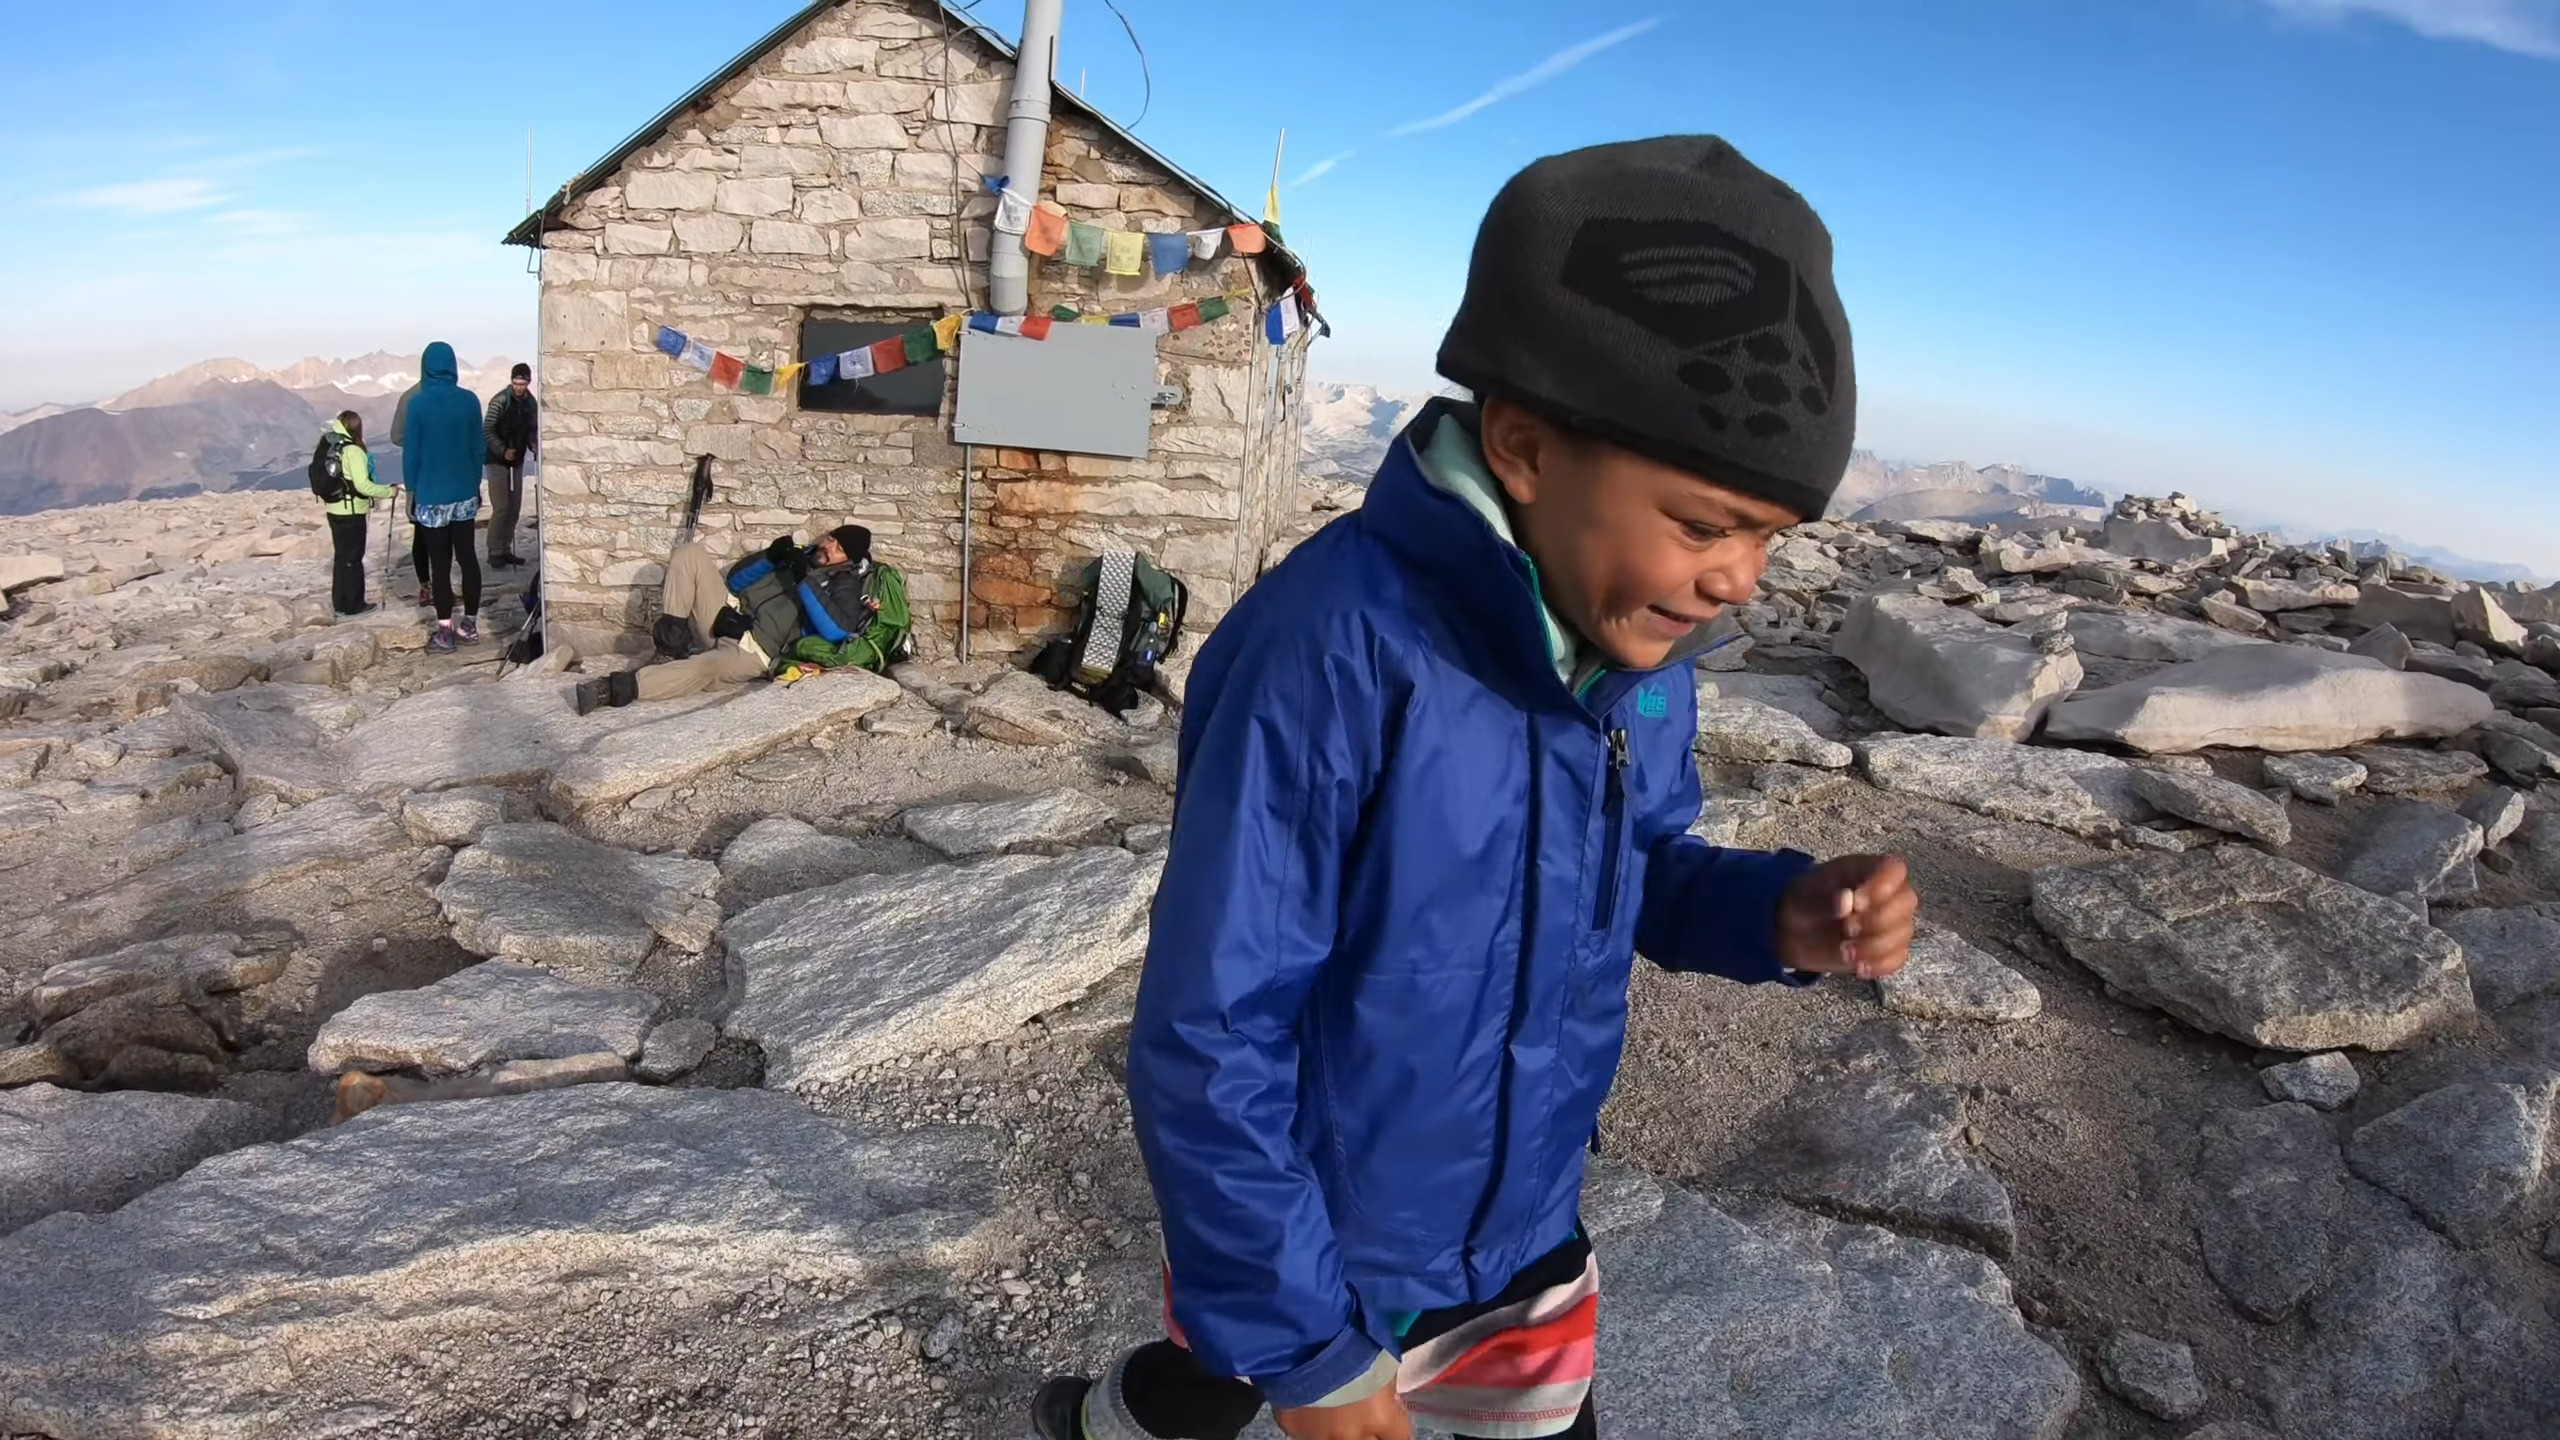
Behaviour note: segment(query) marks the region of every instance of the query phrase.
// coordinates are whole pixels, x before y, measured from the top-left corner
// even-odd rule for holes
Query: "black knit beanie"
[[[1439,372],[1482,397],[1512,399],[1583,431],[1811,518],[1820,516],[1841,479],[1855,438],[1855,388],[1849,327],[1833,284],[1831,237],[1808,203],[1715,136],[1666,136],[1597,146],[1537,160],[1509,181],[1494,199],[1476,239],[1464,298],[1438,353]]]
[[[844,550],[848,562],[858,562],[868,559],[871,542],[871,533],[866,527],[855,524],[845,524],[828,532]]]

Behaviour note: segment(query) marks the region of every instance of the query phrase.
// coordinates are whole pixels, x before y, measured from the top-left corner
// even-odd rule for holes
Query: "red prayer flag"
[[[868,347],[873,358],[875,374],[886,374],[906,367],[908,363],[905,336],[901,335],[888,337]]]
[[[1026,251],[1045,256],[1056,256],[1064,245],[1069,217],[1052,202],[1044,202],[1031,213],[1023,242]]]
[[[1196,302],[1182,304],[1171,307],[1168,313],[1170,329],[1176,332],[1194,328],[1203,323],[1200,307]]]
[[[718,352],[715,356],[710,372],[711,381],[716,385],[734,389],[742,379],[745,367],[741,358]]]
[[[1048,339],[1054,320],[1048,315],[1026,315],[1021,322],[1020,333],[1023,337],[1038,340]]]
[[[1267,235],[1259,224],[1239,224],[1229,228],[1230,243],[1235,254],[1249,256],[1263,253],[1267,244]]]

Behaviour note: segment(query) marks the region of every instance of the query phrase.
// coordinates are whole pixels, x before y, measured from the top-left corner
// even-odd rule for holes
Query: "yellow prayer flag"
[[[1143,233],[1135,232],[1112,231],[1106,233],[1105,271],[1112,275],[1135,276],[1142,273],[1146,241]]]
[[[944,316],[933,323],[933,329],[938,348],[945,353],[951,353],[956,349],[958,332],[966,322],[966,315],[954,314]]]

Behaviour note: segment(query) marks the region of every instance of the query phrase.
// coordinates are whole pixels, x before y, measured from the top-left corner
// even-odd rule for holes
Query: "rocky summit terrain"
[[[499,665],[491,643],[436,657],[407,607],[331,624],[322,533],[306,497],[224,495],[37,514],[0,541],[0,1434],[51,1437],[1009,1436],[1044,1371],[1100,1365],[1159,1326],[1155,1222],[1119,1074],[1150,894],[1167,838],[1184,661],[1125,723],[1073,703],[1003,661],[934,662],[575,717],[569,683],[624,656]],[[1625,1072],[1603,1123],[1584,1208],[1607,1274],[1598,1397],[1617,1440],[2508,1437],[2560,1434],[2560,1259],[2550,1152],[2560,1072],[2560,590],[2461,586],[2396,561],[2266,542],[2171,498],[2007,530],[1941,520],[1805,524],[1779,542],[1746,632],[1698,673],[1705,833],[1718,842],[1909,856],[1927,925],[1902,976],[1791,992],[1639,970]]]

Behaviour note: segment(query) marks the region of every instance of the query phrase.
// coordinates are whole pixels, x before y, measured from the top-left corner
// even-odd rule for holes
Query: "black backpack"
[[[351,498],[352,492],[344,474],[343,451],[351,442],[349,437],[334,430],[320,438],[307,469],[307,477],[314,495],[326,503],[334,504]]]
[[[786,536],[731,565],[723,577],[734,601],[715,624],[715,638],[738,638],[751,634],[768,662],[777,667],[786,659],[791,645],[802,631],[802,611],[798,592],[808,564],[804,552]]]
[[[1037,654],[1030,668],[1055,689],[1070,690],[1117,717],[1130,708],[1155,685],[1157,664],[1177,651],[1189,593],[1184,583],[1133,551],[1108,552],[1087,566],[1076,625],[1068,638],[1050,642]]]

